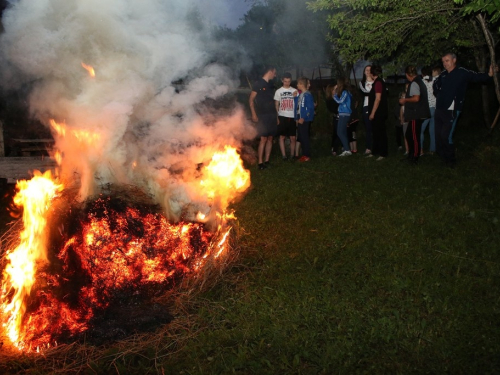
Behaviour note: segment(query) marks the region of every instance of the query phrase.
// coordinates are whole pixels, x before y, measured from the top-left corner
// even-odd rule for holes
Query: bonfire
[[[145,323],[151,323],[151,315],[162,323],[170,319],[168,312],[153,315],[150,309],[166,309],[157,303],[181,284],[193,286],[204,282],[215,269],[218,273],[227,264],[231,223],[235,218],[232,212],[226,209],[215,212],[215,224],[206,222],[207,215],[199,212],[197,222],[186,222],[182,216],[180,222],[172,223],[162,213],[162,208],[140,189],[130,186],[108,186],[98,195],[79,202],[76,188],[68,189],[49,172],[36,174],[30,181],[19,181],[14,203],[23,209],[22,230],[13,233],[19,235],[17,242],[11,233],[10,244],[18,243],[4,255],[5,268],[2,286],[1,306],[5,332],[13,346],[24,351],[42,351],[59,343],[95,337],[99,343],[103,337],[117,338],[116,334],[108,332],[119,330],[124,337],[128,331],[119,325],[137,314],[132,332]],[[249,176],[234,148],[227,147],[222,151],[215,154],[208,165],[201,168],[202,177],[199,186],[211,200],[214,209],[221,209],[221,203],[227,207],[235,193],[244,191],[249,185]],[[106,332],[106,316],[123,315]],[[139,314],[132,312],[133,307],[146,313]]]

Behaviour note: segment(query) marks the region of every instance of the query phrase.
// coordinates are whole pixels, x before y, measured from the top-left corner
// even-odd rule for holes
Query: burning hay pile
[[[23,206],[23,228],[20,234],[13,229],[9,240],[12,246],[16,234],[20,239],[16,247],[5,254],[6,261],[2,289],[2,312],[10,341],[20,349],[27,351],[45,349],[63,342],[75,341],[83,337],[97,342],[124,337],[148,326],[167,322],[172,319],[161,302],[169,301],[165,297],[179,289],[175,287],[182,283],[198,288],[219,273],[227,261],[232,215],[224,210],[217,213],[218,223],[186,222],[182,214],[179,222],[172,223],[161,213],[163,209],[139,189],[121,186],[116,188],[110,185],[97,197],[80,202],[76,199],[78,190],[70,189],[64,192],[63,185],[52,180],[49,172],[18,184],[19,191],[15,198],[15,204]],[[248,186],[248,175],[237,158],[235,165],[228,165],[228,155],[236,155],[233,149],[226,149],[225,158],[215,154],[211,163],[203,169],[206,178],[200,186],[212,186],[215,182],[208,178],[213,170],[228,172],[237,180],[236,186],[226,175],[223,179],[235,192]]]
[[[250,186],[249,172],[244,169],[238,152],[244,141],[255,137],[255,129],[246,121],[242,108],[230,99],[237,84],[235,69],[231,70],[219,60],[245,61],[239,47],[210,40],[212,27],[194,15],[191,0],[98,1],[47,0],[35,6],[25,1],[14,2],[3,14],[5,31],[0,37],[1,84],[7,89],[29,91],[28,101],[32,115],[51,130],[55,140],[54,158],[59,166],[55,175],[36,175],[32,180],[21,182],[15,204],[23,209],[23,223],[12,227],[4,243],[2,294],[1,307],[6,337],[17,348],[28,351],[73,341],[84,337],[104,340],[125,337],[140,326],[168,322],[171,318],[163,304],[174,291],[198,289],[218,274],[230,257],[229,246],[233,216],[228,206]],[[225,103],[222,109],[212,105],[220,100]],[[144,314],[135,314],[135,306]]]

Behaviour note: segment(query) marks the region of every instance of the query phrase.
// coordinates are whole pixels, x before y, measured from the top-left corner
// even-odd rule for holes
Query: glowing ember
[[[93,78],[95,77],[95,72],[93,67],[82,62],[81,64],[83,68],[87,70],[90,76]]]

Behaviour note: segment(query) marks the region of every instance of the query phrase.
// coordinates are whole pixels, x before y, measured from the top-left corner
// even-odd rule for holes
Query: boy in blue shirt
[[[302,77],[297,80],[297,87],[301,94],[297,97],[295,97],[296,103],[296,116],[298,132],[298,137],[297,141],[301,143],[303,156],[299,160],[299,162],[306,162],[310,160],[311,154],[309,132],[310,125],[314,118],[314,99],[312,95],[308,90],[308,85],[309,81],[306,77]]]

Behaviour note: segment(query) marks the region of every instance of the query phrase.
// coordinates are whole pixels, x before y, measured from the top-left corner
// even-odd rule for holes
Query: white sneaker
[[[352,155],[351,151],[346,151],[342,152],[339,156],[339,157],[350,156]]]
[[[373,153],[372,155],[371,153],[367,155],[366,158],[370,158],[373,157]]]
[[[376,160],[376,161],[380,161],[386,159],[382,156],[379,156]]]

